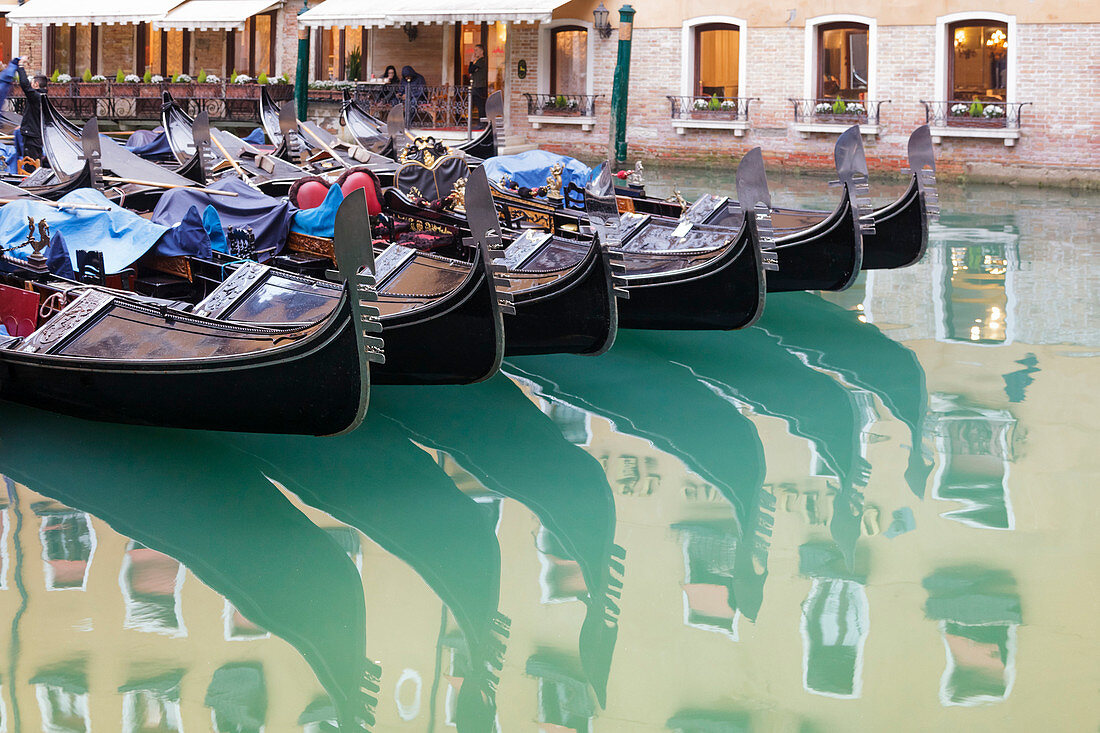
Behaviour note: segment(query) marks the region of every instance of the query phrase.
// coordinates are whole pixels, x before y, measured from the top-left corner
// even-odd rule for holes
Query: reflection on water
[[[756,327],[735,333],[626,332],[604,357],[528,357],[509,360],[504,375],[468,388],[376,388],[364,427],[332,439],[202,434],[93,424],[0,404],[0,731],[288,731],[678,731],[1094,728],[1099,638],[1093,630],[1100,549],[1096,541],[1096,367],[1100,307],[1094,299],[1096,196],[990,188],[944,188],[942,218],[923,261],[905,270],[867,273],[847,293],[777,295]],[[829,204],[818,182],[773,180],[780,203]]]

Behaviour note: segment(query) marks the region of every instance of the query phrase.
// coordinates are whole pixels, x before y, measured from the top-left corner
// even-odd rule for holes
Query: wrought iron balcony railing
[[[79,121],[95,116],[105,119],[159,121],[161,112],[161,93],[166,90],[192,117],[205,109],[215,121],[257,121],[259,112],[260,84],[210,83],[122,83],[107,81],[90,82],[51,83],[46,90],[54,106],[64,115]],[[290,99],[293,95],[293,84],[273,84],[266,87],[276,102]],[[15,86],[4,107],[22,114],[26,100],[20,89]]]
[[[849,126],[854,124],[867,125],[875,125],[879,123],[880,108],[882,104],[889,103],[890,100],[867,100],[857,99],[853,100],[816,98],[817,99],[802,99],[790,98],[793,108],[795,122],[805,124],[831,124]]]
[[[476,118],[479,111],[471,106],[471,88],[467,86],[451,85],[426,86],[402,83],[396,84],[381,84],[365,82],[314,82],[307,93],[310,102],[337,102],[341,100],[346,89],[354,100],[369,113],[381,119],[386,119],[391,109],[398,104],[405,104],[405,125],[410,128],[433,129],[452,127],[466,127],[471,111]]]
[[[751,103],[760,99],[751,97],[685,96],[666,96],[670,103],[671,118],[675,120],[712,120],[747,121]]]
[[[528,115],[553,116],[563,116],[594,117],[596,100],[604,95],[550,94],[538,94],[524,93],[527,103]]]
[[[1031,103],[1007,103],[996,101],[986,102],[959,100],[935,101],[920,100],[926,111],[926,123],[934,127],[977,128],[1016,130],[1020,128],[1023,107]]]

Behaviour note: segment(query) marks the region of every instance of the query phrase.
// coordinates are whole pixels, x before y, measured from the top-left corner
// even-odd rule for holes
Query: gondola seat
[[[38,293],[0,284],[0,322],[4,327],[8,336],[17,337],[29,336],[37,327],[38,312],[40,297]]]

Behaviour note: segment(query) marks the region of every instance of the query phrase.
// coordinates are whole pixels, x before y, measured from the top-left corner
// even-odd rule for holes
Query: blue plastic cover
[[[194,256],[209,259],[211,255],[212,245],[211,238],[205,228],[203,218],[200,214],[198,206],[191,206],[185,214],[182,220],[168,229],[158,243],[154,251],[159,255],[171,257],[178,256]]]
[[[172,224],[181,220],[191,207],[195,206],[204,211],[208,205],[214,208],[223,227],[251,227],[255,236],[256,250],[264,252],[265,258],[278,253],[285,245],[294,209],[288,201],[267,196],[236,177],[226,177],[212,184],[210,188],[236,193],[236,196],[215,195],[185,188],[168,190],[160,199],[153,213],[152,221],[159,224]]]
[[[61,233],[70,249],[70,265],[75,269],[75,250],[98,251],[103,252],[105,274],[115,274],[127,268],[155,245],[167,229],[112,203],[97,190],[85,188],[71,192],[61,199],[60,203],[83,203],[109,207],[109,211],[78,209],[55,209],[33,200],[17,200],[0,207],[0,248],[18,245],[26,241],[28,230],[27,217],[47,221],[51,234]],[[15,258],[26,259],[32,252],[31,248],[24,247],[8,253]]]
[[[310,209],[299,209],[294,213],[291,227],[292,231],[316,237],[333,237],[336,213],[344,197],[340,186],[332,185],[320,206]]]
[[[70,255],[64,238],[60,232],[54,232],[51,237],[50,244],[46,254],[47,260],[47,266],[50,272],[60,277],[72,280],[75,276]]]
[[[133,153],[145,159],[156,161],[165,161],[174,160],[174,156],[168,143],[166,135],[160,127],[155,130],[137,130],[127,139],[125,147]]]
[[[0,164],[7,173],[13,175],[17,174],[17,168],[19,156],[15,145],[0,145],[0,157],[2,157]],[[18,134],[18,130],[15,132]]]
[[[207,205],[203,213],[202,219],[204,227],[210,239],[212,250],[224,253],[229,253],[227,238],[219,216],[217,211],[212,205]]]
[[[483,166],[489,179],[498,183],[506,175],[521,186],[528,188],[536,188],[544,185],[552,167],[559,162],[563,165],[562,182],[564,187],[571,182],[582,188],[588,183],[592,169],[576,159],[540,150],[531,150],[520,154],[492,157],[483,162]]]
[[[253,145],[262,145],[266,143],[266,139],[264,131],[261,127],[256,127],[246,136],[242,139],[246,142]]]

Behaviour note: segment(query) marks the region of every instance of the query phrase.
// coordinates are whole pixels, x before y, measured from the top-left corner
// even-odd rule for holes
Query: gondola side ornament
[[[360,188],[349,194],[338,208],[334,226],[333,248],[338,270],[326,273],[331,279],[343,279],[347,284],[360,350],[361,369],[365,372],[367,368],[366,362],[385,363],[382,338],[372,335],[382,331],[379,308],[373,304],[378,300],[375,277],[375,265],[365,191]]]
[[[192,128],[192,133],[196,152],[198,156],[203,178],[202,184],[206,185],[212,178],[212,173],[215,162],[210,135],[209,114],[206,110],[202,110],[195,118]]]
[[[854,125],[839,136],[835,148],[834,156],[840,184],[848,188],[857,225],[863,235],[876,233],[872,201],[869,194],[869,175],[859,125]]]
[[[908,143],[908,158],[910,171],[915,175],[919,191],[922,196],[925,216],[929,224],[938,221],[940,212],[938,192],[936,185],[936,172],[935,159],[929,125],[921,125],[911,134]]]
[[[466,212],[472,235],[466,244],[480,248],[488,267],[496,301],[501,313],[515,315],[516,311],[511,293],[506,290],[511,285],[507,266],[502,263],[505,257],[498,213],[493,200],[484,168],[480,167],[469,174],[466,181],[465,192]]]
[[[753,229],[763,269],[774,271],[779,271],[779,261],[775,246],[771,217],[771,201],[761,149],[757,146],[743,156],[736,171],[736,188],[739,202],[747,224]]]
[[[92,117],[85,125],[81,134],[82,155],[78,158],[82,161],[88,163],[92,178],[91,187],[98,188],[102,187],[103,175],[101,161],[101,153],[97,117]]]
[[[624,256],[619,248],[621,243],[620,216],[612,179],[610,161],[599,164],[585,188],[585,202],[589,219],[602,246],[607,253],[611,271],[613,291],[616,296],[625,299],[630,299],[624,275],[626,270]]]

